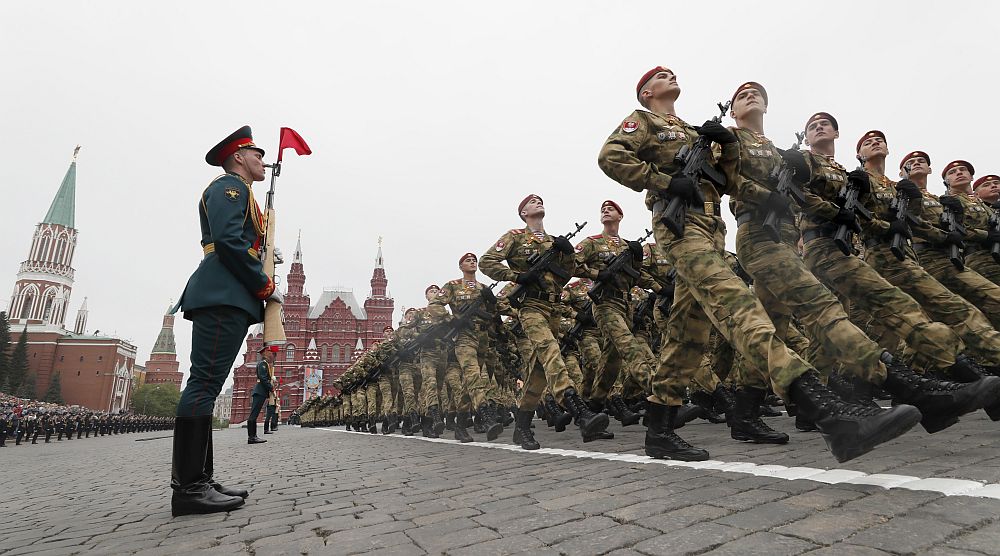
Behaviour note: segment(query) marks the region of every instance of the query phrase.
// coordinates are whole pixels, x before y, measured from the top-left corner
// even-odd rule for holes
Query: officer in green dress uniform
[[[247,491],[220,486],[212,477],[211,423],[214,404],[241,348],[249,326],[263,321],[264,299],[280,303],[284,300],[271,279],[265,274],[258,254],[264,233],[263,215],[253,196],[252,183],[264,179],[263,150],[254,144],[250,127],[244,126],[212,148],[204,157],[209,165],[222,167],[226,172],[212,181],[200,196],[198,206],[204,258],[189,280],[177,306],[193,324],[190,376],[177,407],[173,449],[172,481],[172,515],[228,511],[243,505]]]
[[[252,392],[252,406],[246,423],[248,434],[248,444],[263,443],[267,441],[257,436],[257,419],[266,401],[270,396],[274,387],[271,380],[271,371],[276,353],[281,347],[274,344],[274,346],[262,346],[259,351],[261,357],[256,366],[257,381]],[[269,415],[265,415],[265,432],[267,432]]]

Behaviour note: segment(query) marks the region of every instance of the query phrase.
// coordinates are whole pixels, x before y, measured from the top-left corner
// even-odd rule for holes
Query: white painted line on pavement
[[[989,484],[977,481],[947,478],[922,478],[914,476],[887,474],[872,474],[846,469],[823,469],[803,467],[787,467],[773,464],[761,465],[748,462],[728,462],[713,460],[698,462],[686,462],[662,459],[654,459],[644,455],[609,453],[552,448],[542,448],[538,450],[523,450],[517,445],[501,443],[473,442],[462,444],[455,440],[443,438],[432,439],[421,436],[382,435],[317,426],[314,430],[408,440],[412,440],[514,451],[528,455],[540,454],[644,464],[651,464],[745,474],[791,480],[801,479],[831,484],[839,483],[873,485],[888,489],[901,489],[939,492],[947,496],[964,496],[1000,499],[1000,484]]]

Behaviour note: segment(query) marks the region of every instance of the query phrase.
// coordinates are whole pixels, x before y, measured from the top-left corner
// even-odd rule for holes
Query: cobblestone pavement
[[[794,432],[791,418],[769,418],[770,424],[793,435],[789,446],[754,446],[730,441],[724,425],[693,423],[682,429],[683,436],[712,452],[715,470],[661,465],[639,456],[644,428],[612,426],[615,440],[583,444],[573,428],[557,435],[535,420],[542,447],[568,450],[542,454],[390,436],[284,426],[263,445],[247,446],[243,429],[215,432],[217,478],[225,484],[248,486],[252,493],[245,506],[229,514],[172,518],[169,512],[169,437],[160,432],[0,449],[0,554],[356,554],[609,554],[860,555],[925,553],[958,555],[1000,554],[1000,487],[980,486],[1000,483],[1000,425],[974,415],[945,432],[930,437],[920,429],[857,460],[838,466],[816,434]],[[825,481],[784,478],[808,473]],[[839,482],[853,478],[890,486]],[[981,496],[945,495],[958,492],[977,492]],[[493,445],[509,442],[509,430]]]

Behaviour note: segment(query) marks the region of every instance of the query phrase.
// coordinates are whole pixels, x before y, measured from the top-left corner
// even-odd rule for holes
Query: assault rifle
[[[527,262],[531,265],[528,272],[533,272],[538,276],[539,286],[545,272],[550,272],[562,280],[569,280],[570,276],[568,272],[555,263],[555,259],[558,253],[558,249],[554,245],[540,255],[536,253],[529,257]],[[527,285],[521,284],[517,284],[508,293],[507,297],[512,307],[518,308],[522,305],[527,293],[528,289]],[[574,237],[586,226],[587,222],[580,224],[575,224],[575,230],[563,236],[568,240]]]
[[[989,219],[988,224],[991,231],[1000,232],[1000,204],[991,207],[993,211]],[[995,262],[1000,263],[1000,242],[994,242],[990,248],[991,255]]]
[[[676,269],[673,267],[667,275],[670,280],[671,286],[668,293],[662,290],[658,296],[658,300],[656,303],[656,308],[665,316],[669,316],[671,308],[673,302],[676,277]]]
[[[793,181],[794,170],[789,167],[787,163],[782,162],[772,173],[771,178],[776,181],[775,192],[786,196],[800,206],[805,204],[805,192]],[[780,221],[782,214],[772,209],[766,214],[763,225],[764,230],[775,243],[780,242]],[[791,146],[791,150],[798,151],[805,136],[804,132],[796,132],[797,142]]]
[[[711,165],[711,140],[703,136],[699,136],[691,146],[685,145],[679,150],[674,160],[674,164],[682,167],[681,174],[689,178],[694,182],[696,194],[696,202],[704,205],[705,199],[700,189],[700,182],[704,179],[709,181],[718,190],[724,189],[726,185],[726,179],[724,175]],[[654,205],[654,213],[660,206],[667,205],[660,217],[660,221],[678,238],[683,236],[684,232],[687,205],[684,200],[677,196],[671,195],[667,190]],[[717,103],[721,114],[711,120],[718,123],[729,109],[731,102]]]
[[[860,190],[857,184],[848,179],[838,194],[838,201],[841,208],[852,212],[857,216],[871,221],[872,217],[871,212],[867,210],[859,200]],[[847,224],[840,224],[835,232],[834,239],[835,244],[843,254],[848,255],[854,254],[853,240],[854,232]],[[862,164],[859,169],[863,168],[864,161],[859,155],[859,160]]]
[[[623,273],[633,280],[640,278],[640,271],[633,266],[634,255],[630,247],[626,246],[624,250],[613,258],[608,264],[605,270],[609,271],[611,275],[610,282],[616,282],[619,273]],[[606,294],[609,288],[612,288],[613,284],[596,280],[588,292],[588,296],[595,302],[600,302]],[[646,234],[637,240],[640,245],[652,235],[652,230],[646,229]]]
[[[644,328],[647,321],[652,318],[654,305],[655,294],[647,293],[646,297],[636,306],[633,316],[633,330],[636,331]]]
[[[943,212],[940,218],[941,227],[947,233],[956,232],[964,236],[966,231],[964,227],[961,223],[961,216],[955,213],[952,209],[947,206],[942,205]],[[949,260],[960,272],[965,270],[964,258],[960,246],[956,244],[949,244]]]
[[[567,351],[576,346],[583,334],[584,330],[596,324],[593,315],[593,301],[588,301],[584,307],[576,314],[574,325],[565,334],[560,341],[560,350],[561,354],[565,355]]]
[[[908,213],[909,199],[903,195],[901,191],[897,191],[897,193],[890,205],[890,211],[892,212],[894,220],[910,223],[916,223],[915,218]],[[905,251],[906,239],[904,235],[899,233],[894,233],[890,245],[890,252],[900,261],[904,260],[906,255]],[[904,178],[909,178],[910,165],[908,164],[903,167]]]
[[[449,342],[453,341],[465,328],[471,325],[474,318],[479,317],[488,319],[493,317],[490,313],[486,313],[483,309],[487,304],[487,297],[482,294],[488,289],[491,293],[498,283],[494,282],[481,291],[478,297],[465,305],[459,313],[447,323],[449,325],[442,335],[442,339]]]

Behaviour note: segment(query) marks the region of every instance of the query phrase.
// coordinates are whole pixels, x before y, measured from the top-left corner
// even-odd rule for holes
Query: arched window
[[[332,347],[331,357],[331,361],[335,363],[339,363],[341,361],[340,356],[340,346],[335,343]]]
[[[54,296],[46,296],[42,317],[42,321],[49,321],[52,315],[52,309],[54,301]]]
[[[58,264],[62,264],[65,262],[63,260],[65,255],[66,249],[66,241],[64,236],[61,236],[58,240],[56,244],[56,251],[55,256],[53,260]]]
[[[21,308],[20,317],[22,319],[29,319],[33,308],[34,300],[34,296],[32,292],[27,292],[24,297]]]
[[[293,345],[289,344],[285,347],[286,355],[286,361],[289,362],[294,361],[295,353],[295,349]]]
[[[327,362],[328,360],[328,346],[325,344],[323,344],[320,349],[320,356],[321,362]]]
[[[50,235],[46,232],[42,237],[39,244],[39,250],[35,257],[39,260],[47,260],[48,251],[50,240]]]

